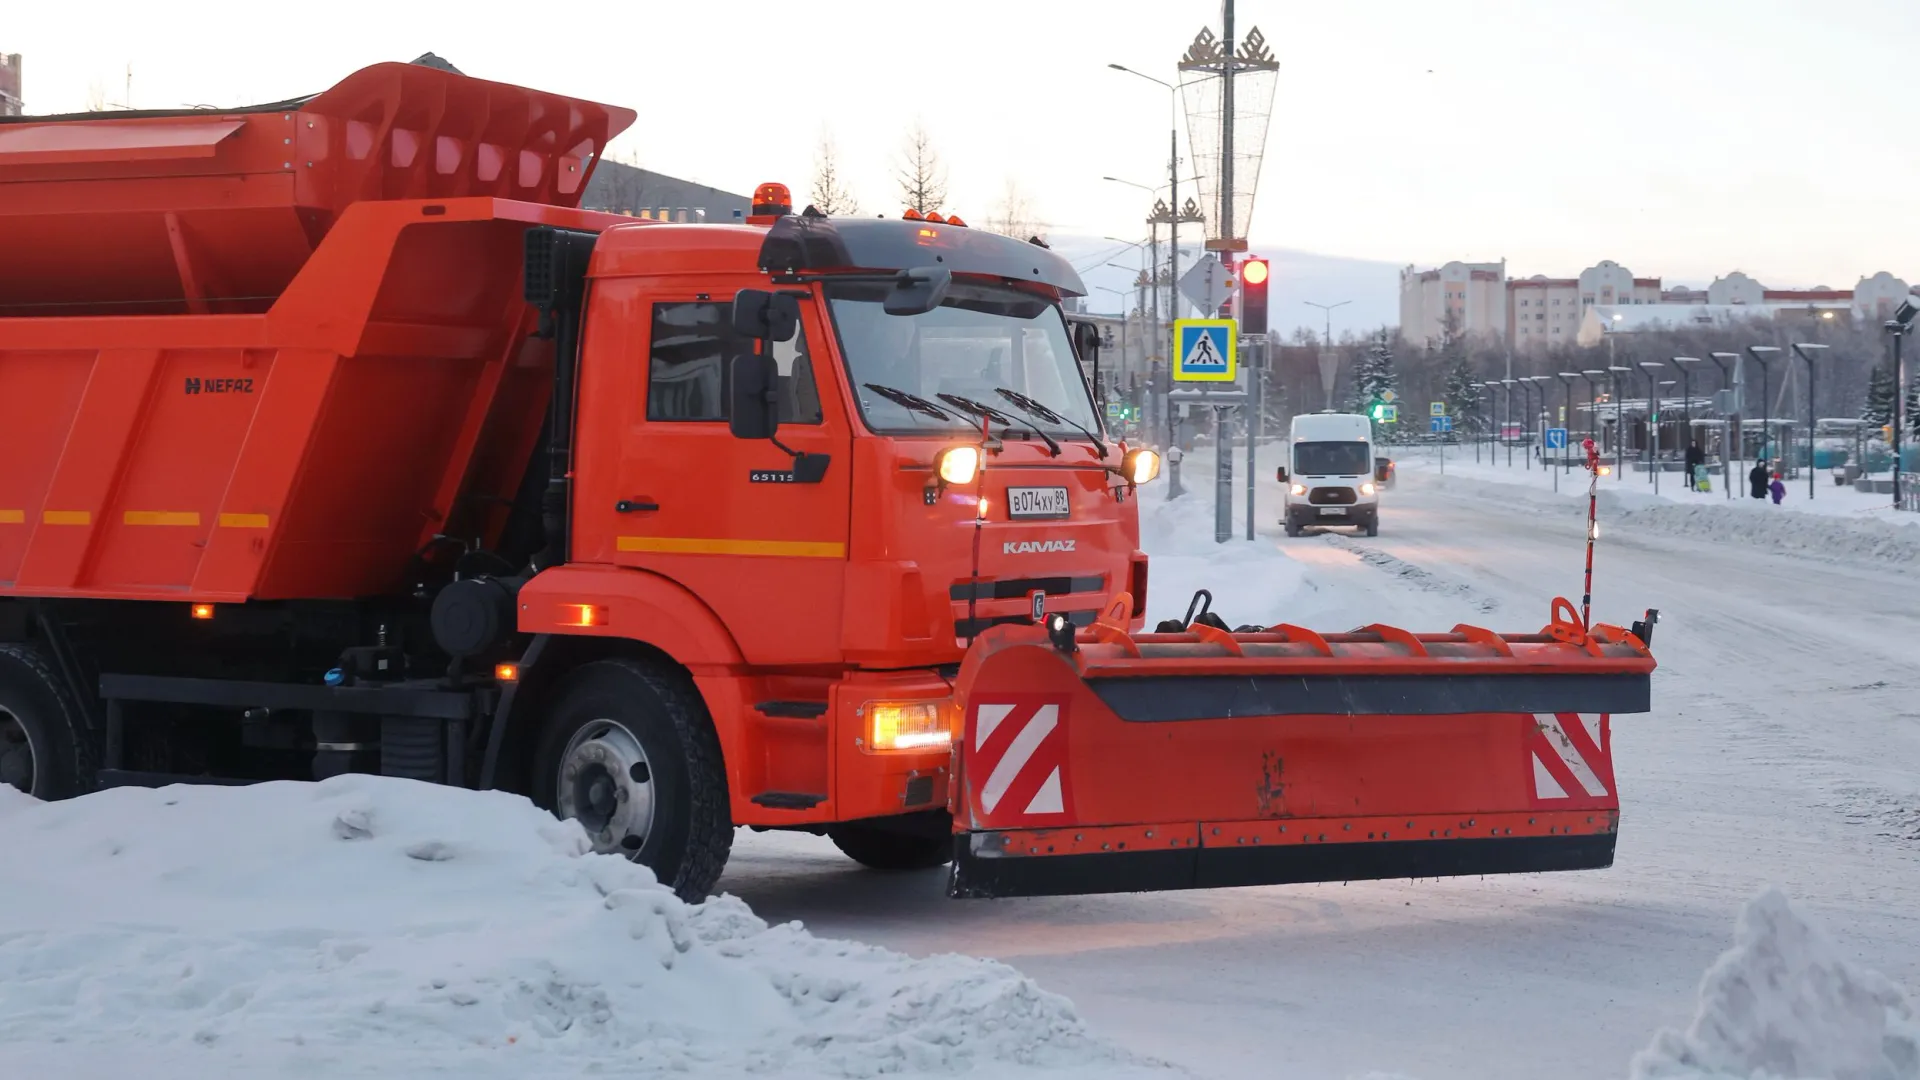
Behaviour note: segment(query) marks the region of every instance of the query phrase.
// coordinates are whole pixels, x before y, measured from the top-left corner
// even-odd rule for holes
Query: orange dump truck
[[[737,826],[817,831],[874,868],[951,867],[953,896],[989,896],[1583,868],[1610,864],[1618,815],[1608,716],[1649,707],[1648,633],[1584,625],[1564,608],[1542,633],[1225,627],[1210,615],[1143,630],[1148,570],[1135,506],[1158,458],[1105,436],[1081,371],[1095,342],[1061,314],[1083,284],[1054,252],[941,218],[839,219],[792,211],[782,187],[764,185],[743,225],[651,223],[576,209],[595,160],[634,113],[417,65],[371,67],[314,97],[249,110],[14,118],[0,127],[0,780],[49,798],[110,786],[318,779],[353,771],[523,792],[696,898],[716,884]]]

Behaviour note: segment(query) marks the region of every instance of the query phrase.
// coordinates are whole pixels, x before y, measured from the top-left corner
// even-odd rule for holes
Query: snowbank
[[[1813,513],[1750,500],[1727,500],[1716,497],[1655,495],[1602,480],[1599,491],[1598,510],[1604,536],[1616,528],[1719,542],[1732,542],[1794,554],[1895,564],[1920,564],[1920,516],[1876,508],[1873,512]],[[1584,513],[1584,503],[1569,505],[1570,500],[1585,499],[1586,480],[1578,471],[1566,478],[1558,494],[1543,486],[1539,470],[1507,476],[1493,469],[1462,470],[1449,463],[1447,475],[1417,469],[1402,475],[1426,489],[1501,500],[1504,504],[1561,510],[1571,517]]]
[[[1150,555],[1147,615],[1149,629],[1161,619],[1184,617],[1196,589],[1206,589],[1213,595],[1212,609],[1232,626],[1310,621],[1314,615],[1300,606],[1302,590],[1309,588],[1305,566],[1266,543],[1246,543],[1243,531],[1236,531],[1233,541],[1216,543],[1212,490],[1189,490],[1178,499],[1168,500],[1164,483],[1144,494],[1140,503],[1142,546]],[[1237,520],[1236,530],[1245,530],[1243,516]],[[1188,464],[1202,456],[1197,453],[1187,458]],[[1245,496],[1236,488],[1236,499]]]
[[[583,832],[506,793],[469,792],[377,777],[349,776],[317,784],[111,790],[70,802],[40,804],[0,784],[0,1041],[14,1067],[73,1077],[117,1060],[147,1079],[306,1069],[317,1075],[548,1075],[551,1071],[853,1077],[977,1070],[995,1076],[1124,1071],[1131,1063],[1089,1036],[1070,1003],[998,963],[946,955],[920,960],[868,946],[814,938],[796,923],[769,927],[733,897],[687,906],[628,861],[590,854]]]
[[[1856,967],[1843,959],[1821,932],[1798,916],[1780,891],[1768,889],[1748,904],[1738,921],[1734,945],[1707,972],[1700,986],[1698,1013],[1686,1032],[1664,1031],[1632,1063],[1632,1080],[1913,1080],[1920,1077],[1920,1020],[1901,989],[1879,974]]]

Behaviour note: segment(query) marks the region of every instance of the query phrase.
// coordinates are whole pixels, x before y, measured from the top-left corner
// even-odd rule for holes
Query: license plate
[[[1011,487],[1006,490],[1010,517],[1018,519],[1047,518],[1065,518],[1069,516],[1069,497],[1067,487]]]
[[[1331,507],[1322,507],[1319,512],[1324,516],[1345,516],[1347,513],[1347,508],[1343,506],[1335,506]]]

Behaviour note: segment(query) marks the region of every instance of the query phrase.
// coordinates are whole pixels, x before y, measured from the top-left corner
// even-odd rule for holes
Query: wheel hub
[[[31,741],[24,727],[12,713],[0,707],[0,784],[10,785],[25,793],[32,794],[35,778],[35,756]]]
[[[555,803],[562,817],[579,820],[597,852],[637,856],[652,830],[654,815],[654,788],[650,762],[637,737],[625,725],[609,720],[595,720],[576,732],[561,755]]]

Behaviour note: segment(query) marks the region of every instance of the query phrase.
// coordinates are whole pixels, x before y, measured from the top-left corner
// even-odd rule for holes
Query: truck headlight
[[[968,445],[946,447],[936,455],[935,470],[940,479],[947,484],[962,485],[971,483],[977,475],[980,462],[980,452],[977,447]]]
[[[1144,484],[1156,478],[1160,470],[1160,455],[1153,450],[1141,448],[1129,451],[1123,458],[1121,469],[1123,475],[1132,484]]]
[[[1364,482],[1360,487],[1360,492],[1362,495],[1371,496],[1376,493],[1376,487],[1374,483],[1370,482]]]
[[[950,704],[947,698],[904,702],[869,701],[863,707],[866,719],[866,750],[878,752],[944,750],[951,746],[953,739]]]
[[[1296,483],[1291,486],[1290,491],[1291,495],[1296,496],[1305,496],[1308,491],[1306,484]]]

